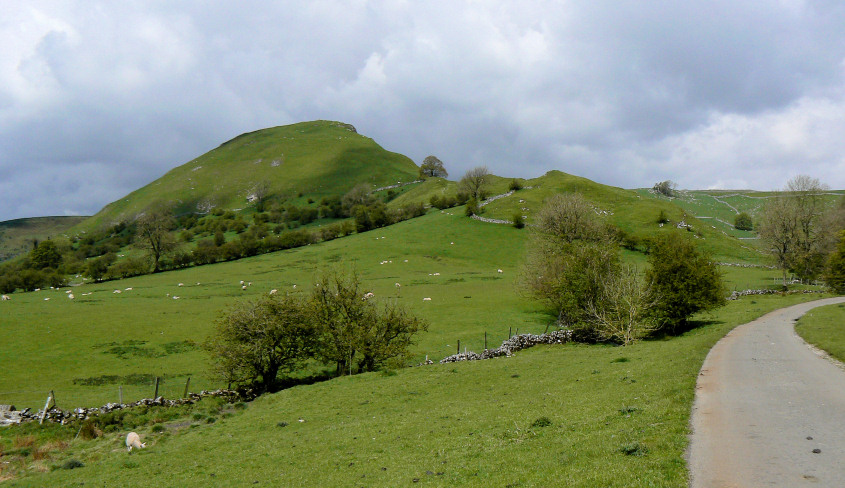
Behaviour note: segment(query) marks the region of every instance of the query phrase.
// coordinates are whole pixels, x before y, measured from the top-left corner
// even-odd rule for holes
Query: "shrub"
[[[665,224],[669,222],[669,219],[665,211],[666,210],[661,209],[657,218],[657,223],[661,224]]]
[[[675,332],[686,323],[689,317],[696,312],[715,308],[725,303],[726,293],[718,267],[709,257],[699,252],[691,242],[676,235],[670,235],[656,240],[649,258],[651,267],[646,273],[646,280],[652,284],[651,294],[656,306],[652,307],[652,317],[657,320],[660,329]]]
[[[524,219],[520,212],[516,212],[513,218],[513,226],[518,229],[521,229],[525,227],[525,224]]]
[[[512,191],[518,191],[522,189],[523,187],[522,183],[516,179],[512,179],[509,185],[509,190]]]
[[[741,230],[749,231],[753,230],[753,222],[751,216],[744,212],[740,212],[735,218],[734,225],[736,229]]]

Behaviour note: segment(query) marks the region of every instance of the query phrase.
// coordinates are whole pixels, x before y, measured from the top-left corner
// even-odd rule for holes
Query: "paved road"
[[[793,322],[810,309],[820,306],[845,302],[845,296],[792,306],[770,313],[753,322],[739,326],[717,343],[707,356],[699,376],[692,416],[693,431],[689,451],[691,487],[799,487],[806,486],[845,487],[845,371],[815,353],[794,333]]]

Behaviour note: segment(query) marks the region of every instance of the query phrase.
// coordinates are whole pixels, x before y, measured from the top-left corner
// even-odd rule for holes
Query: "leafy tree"
[[[749,231],[753,230],[753,221],[750,215],[744,212],[741,212],[735,216],[734,225],[736,229],[741,230]]]
[[[313,289],[310,300],[312,312],[319,331],[319,343],[316,355],[325,362],[335,364],[337,376],[351,372],[356,360],[359,371],[370,371],[390,360],[405,355],[414,335],[418,332],[427,329],[427,324],[395,305],[388,305],[379,310],[374,297],[365,296],[356,273],[348,277],[338,272],[323,274]]]
[[[360,205],[367,206],[375,201],[370,192],[371,186],[365,183],[361,183],[354,187],[342,197],[341,201],[342,207],[346,215],[352,215],[355,207]]]
[[[214,370],[223,378],[236,384],[253,386],[260,391],[273,391],[277,385],[279,375],[296,371],[313,354],[316,341],[316,331],[308,305],[304,299],[293,296],[270,296],[251,301],[238,303],[229,308],[216,322],[216,329],[204,345],[214,361]]]
[[[487,195],[487,189],[489,177],[489,172],[486,166],[478,166],[467,171],[459,182],[457,187],[468,194],[470,198],[475,198],[477,202],[484,200]]]
[[[170,212],[160,205],[149,209],[139,217],[136,222],[137,228],[138,242],[141,247],[147,250],[153,263],[153,272],[160,272],[160,262],[161,258],[172,251],[176,248],[176,242],[170,231],[174,225],[174,220]]]
[[[443,163],[437,157],[430,155],[424,159],[419,171],[420,178],[431,177],[439,177],[446,178],[448,177],[448,173],[444,167]]]
[[[838,233],[839,241],[836,250],[831,254],[829,258],[825,277],[826,283],[835,293],[841,294],[845,294],[845,229]]]
[[[108,253],[103,256],[91,259],[87,262],[86,269],[87,275],[95,281],[98,282],[102,280],[106,275],[109,267],[111,265],[116,261],[117,257],[114,253]]]
[[[646,279],[651,285],[651,295],[654,305],[651,309],[652,316],[658,323],[660,328],[675,333],[687,322],[690,316],[697,312],[716,308],[724,304],[726,292],[721,275],[715,263],[707,256],[699,252],[691,242],[676,235],[660,236],[654,243],[648,260],[652,267],[646,272]]]
[[[620,264],[614,236],[594,212],[588,202],[579,194],[553,195],[538,213],[530,236],[529,251],[520,278],[521,287],[530,296],[547,304],[557,316],[560,324],[572,327],[578,327],[588,320],[588,305],[600,306],[600,299],[606,278],[617,271]]]
[[[54,268],[54,269],[58,268],[62,261],[62,256],[56,244],[51,240],[46,240],[38,243],[34,249],[30,253],[30,260],[34,269]]]

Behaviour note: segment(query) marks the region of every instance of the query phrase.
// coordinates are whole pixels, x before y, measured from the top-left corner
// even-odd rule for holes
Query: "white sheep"
[[[8,295],[2,295],[2,301],[7,301],[11,299]]]
[[[131,287],[129,287],[124,290],[126,291],[131,291],[134,289]]]
[[[67,297],[72,300],[75,298],[73,294],[71,293],[72,294],[68,294]]]
[[[131,432],[127,435],[125,443],[130,453],[133,447],[137,449],[146,448],[145,443],[140,443],[140,436],[135,432]]]
[[[246,284],[245,286],[244,284],[242,287],[242,290],[246,290],[247,288]]]
[[[375,297],[373,296],[375,295],[371,292],[367,292],[363,297],[363,300],[367,300],[367,299]]]
[[[274,289],[270,290],[269,294],[272,295],[273,295],[277,294],[278,290],[277,289]]]
[[[121,290],[117,289],[116,288],[113,292],[113,294],[118,294],[122,293]]]
[[[499,273],[503,273],[503,270],[502,269],[498,269],[497,272]]]
[[[240,282],[240,285],[244,285],[245,283],[242,279]]]
[[[51,299],[48,297],[44,299],[44,301],[48,301]]]
[[[427,297],[423,298],[423,301],[431,301],[431,298],[430,297]]]
[[[185,285],[182,283],[178,283],[177,287],[178,285],[178,287],[182,287]]]

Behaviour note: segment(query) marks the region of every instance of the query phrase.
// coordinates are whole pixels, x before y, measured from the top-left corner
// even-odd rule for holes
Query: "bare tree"
[[[458,184],[459,189],[469,193],[470,197],[475,199],[479,202],[486,197],[487,186],[488,182],[489,172],[486,166],[478,166],[467,171]]]
[[[638,270],[634,267],[626,265],[605,277],[604,285],[599,299],[587,302],[587,314],[595,324],[597,332],[601,339],[607,340],[627,345],[657,329],[657,323],[648,315],[648,311],[659,302],[658,295],[652,291],[651,282],[641,283]]]
[[[824,256],[831,241],[828,237],[831,231],[836,231],[822,224],[825,220],[824,193],[828,188],[817,179],[804,175],[799,175],[788,181],[785,190],[769,200],[763,209],[759,230],[761,238],[768,243],[778,265],[783,271],[783,283],[786,287],[787,273],[790,268],[803,279],[814,279],[824,267]]]

